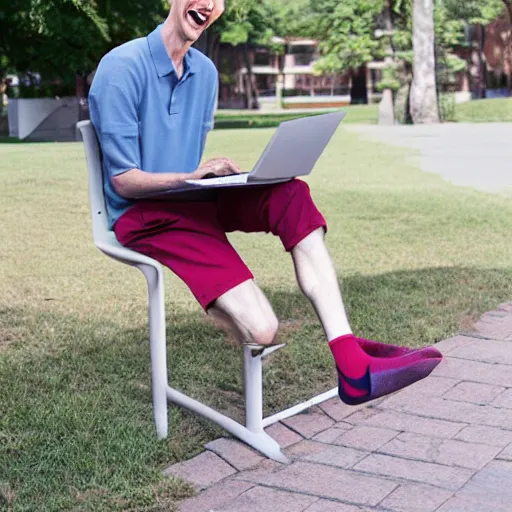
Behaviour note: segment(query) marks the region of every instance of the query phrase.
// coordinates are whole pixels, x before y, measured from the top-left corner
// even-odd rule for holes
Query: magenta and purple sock
[[[334,340],[329,343],[337,367],[339,379],[339,396],[342,401],[350,405],[357,405],[397,391],[428,376],[432,371],[442,360],[442,355],[437,349],[430,347],[415,350],[376,342],[356,337],[352,335],[345,335]]]

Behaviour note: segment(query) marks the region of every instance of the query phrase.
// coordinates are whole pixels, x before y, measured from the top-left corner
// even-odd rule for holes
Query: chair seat
[[[161,271],[161,266],[159,262],[149,257],[122,246],[117,239],[113,231],[106,231],[95,237],[95,245],[105,254],[119,261],[132,265],[148,265]]]

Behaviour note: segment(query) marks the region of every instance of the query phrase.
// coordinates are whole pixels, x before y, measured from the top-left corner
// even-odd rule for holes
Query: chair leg
[[[245,398],[246,426],[248,430],[255,433],[259,433],[263,432],[263,412],[262,367],[262,354],[256,352],[249,346],[244,346],[244,390]]]
[[[141,265],[140,268],[146,277],[148,289],[149,317],[150,343],[151,366],[152,382],[152,392],[154,412],[154,416],[158,438],[165,438],[168,434],[168,413],[167,390],[168,383],[167,364],[166,330],[163,275],[162,271],[148,265]]]

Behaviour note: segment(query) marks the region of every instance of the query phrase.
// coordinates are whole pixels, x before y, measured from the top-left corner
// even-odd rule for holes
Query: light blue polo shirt
[[[194,48],[189,49],[184,60],[184,70],[182,78],[178,80],[173,63],[166,50],[162,38],[161,25],[147,37],[134,40],[115,48],[102,58],[94,78],[89,97],[90,116],[99,139],[103,155],[104,188],[110,227],[133,205],[132,201],[117,195],[111,183],[111,178],[135,168],[152,173],[191,173],[199,166],[204,149],[207,134],[213,127],[213,119],[218,89],[218,73],[211,60]]]

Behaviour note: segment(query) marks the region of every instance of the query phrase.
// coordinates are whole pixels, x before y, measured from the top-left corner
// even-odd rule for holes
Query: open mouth
[[[203,26],[207,24],[209,17],[198,11],[193,9],[192,9],[187,12],[187,13],[192,20],[199,26]]]

